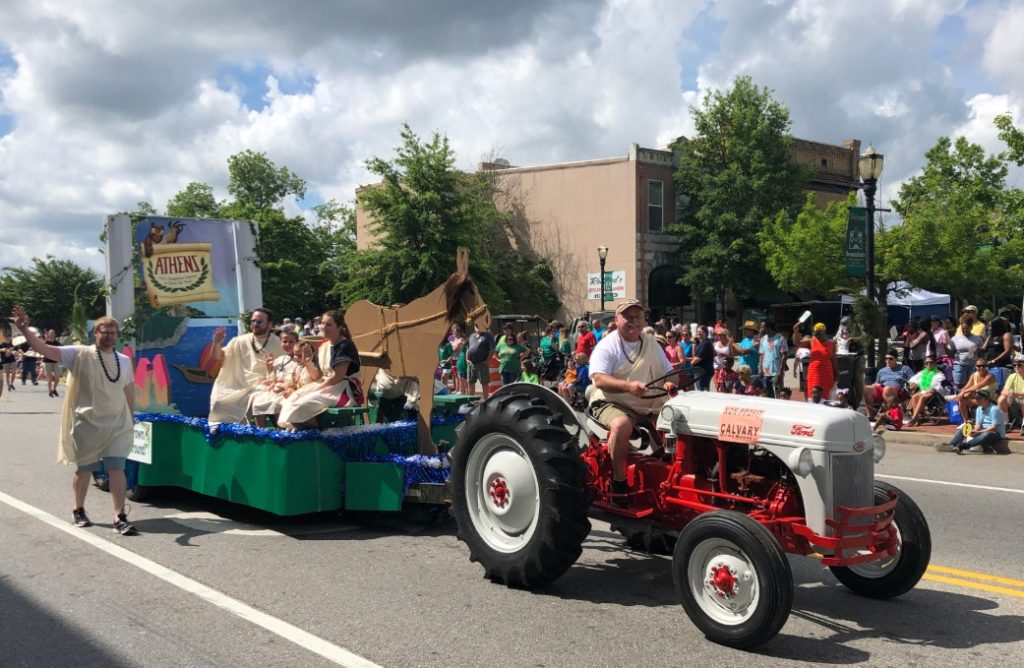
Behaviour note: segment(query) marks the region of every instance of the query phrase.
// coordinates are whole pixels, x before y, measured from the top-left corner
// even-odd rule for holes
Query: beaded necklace
[[[116,375],[112,379],[107,369],[102,355],[97,345],[94,347],[104,375],[110,383],[117,383],[121,376],[121,368],[119,358],[116,351],[113,353],[116,366]]]
[[[250,345],[254,353],[258,355],[264,351],[269,344],[269,341],[271,334],[268,333],[268,335],[261,348],[257,349],[255,342],[256,338],[255,333],[250,341]]]

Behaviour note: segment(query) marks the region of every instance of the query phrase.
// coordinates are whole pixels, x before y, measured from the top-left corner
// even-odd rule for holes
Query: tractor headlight
[[[873,458],[875,463],[880,462],[885,455],[886,451],[886,444],[884,439],[881,434],[873,434]]]
[[[666,422],[670,424],[674,422],[677,417],[677,411],[673,406],[669,405],[664,405],[660,412],[660,420]]]
[[[806,448],[801,447],[792,452],[788,459],[788,464],[790,469],[799,476],[805,477],[812,472],[814,464],[812,452]]]

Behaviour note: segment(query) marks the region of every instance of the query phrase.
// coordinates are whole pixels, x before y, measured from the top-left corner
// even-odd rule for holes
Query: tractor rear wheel
[[[452,512],[458,523],[458,537],[468,545],[471,560],[482,563],[487,578],[510,586],[528,588],[547,584],[564,574],[581,555],[583,541],[589,533],[588,502],[584,486],[585,467],[578,455],[577,439],[569,434],[558,415],[540,399],[510,392],[482,403],[466,417],[452,455]]]
[[[740,649],[752,648],[773,638],[787,621],[792,607],[793,585],[791,569],[782,548],[767,529],[745,514],[725,510],[708,512],[698,516],[684,528],[675,546],[673,562],[673,578],[684,609],[695,625],[713,642]]]
[[[889,501],[888,491],[892,491],[899,496],[895,510],[894,524],[899,538],[899,548],[897,554],[879,560],[846,567],[829,567],[838,580],[851,590],[860,595],[872,598],[882,599],[895,597],[907,592],[917,584],[925,572],[930,561],[931,549],[930,530],[923,513],[914,501],[902,491],[888,483],[876,481],[874,487],[876,505]]]

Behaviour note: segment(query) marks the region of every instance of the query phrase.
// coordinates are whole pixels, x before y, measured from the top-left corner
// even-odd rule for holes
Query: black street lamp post
[[[863,184],[867,213],[866,284],[866,295],[872,304],[877,306],[878,301],[875,280],[875,264],[874,260],[875,246],[874,240],[875,234],[875,198],[877,183],[882,171],[884,158],[882,154],[877,153],[870,144],[864,154],[860,157],[858,167]],[[875,363],[875,345],[868,352],[868,363],[873,367]],[[876,338],[879,332],[873,332]]]
[[[600,307],[600,311],[605,311],[605,268],[608,251],[607,247],[602,245],[597,249],[599,257],[600,267],[600,284],[601,288]]]

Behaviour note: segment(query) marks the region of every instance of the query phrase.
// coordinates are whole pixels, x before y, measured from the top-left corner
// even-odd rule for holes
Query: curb
[[[915,445],[920,446],[934,447],[935,445],[949,442],[950,437],[939,434],[888,431],[883,435],[887,444]],[[1009,449],[1012,454],[1024,454],[1024,441],[1007,439]]]

